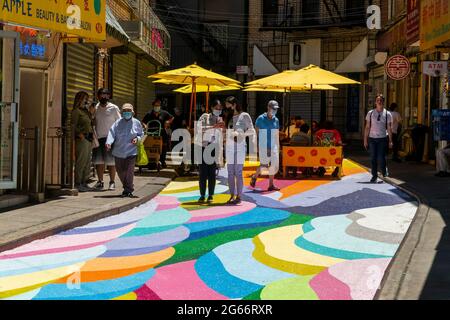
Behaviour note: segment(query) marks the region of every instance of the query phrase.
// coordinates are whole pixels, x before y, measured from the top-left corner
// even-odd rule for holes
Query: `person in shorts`
[[[274,185],[274,177],[278,170],[279,166],[279,129],[280,127],[279,120],[276,116],[277,112],[279,109],[279,103],[273,100],[268,103],[267,112],[258,117],[255,124],[259,142],[260,166],[252,177],[250,184],[252,188],[255,188],[257,179],[260,175],[263,167],[269,168],[269,186],[268,191],[279,191],[280,189]]]
[[[111,151],[106,148],[106,142],[110,128],[117,120],[121,119],[120,109],[115,105],[109,102],[110,96],[109,90],[103,88],[98,90],[97,95],[99,102],[96,106],[95,119],[95,127],[99,143],[99,147],[93,150],[93,162],[96,167],[98,177],[98,181],[94,188],[98,190],[104,189],[104,183],[103,179],[104,175],[105,167],[107,167],[109,172],[110,178],[109,186],[108,190],[115,190],[115,178],[116,174],[115,161]]]

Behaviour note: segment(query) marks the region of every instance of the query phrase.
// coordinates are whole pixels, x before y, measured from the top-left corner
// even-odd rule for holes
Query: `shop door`
[[[1,96],[0,105],[0,189],[15,189],[17,185],[18,144],[18,113],[19,91],[19,38],[17,33],[6,31],[0,31],[0,98]]]

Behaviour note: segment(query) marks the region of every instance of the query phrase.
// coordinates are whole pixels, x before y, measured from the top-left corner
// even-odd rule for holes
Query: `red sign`
[[[385,66],[385,70],[387,74],[391,79],[396,80],[401,80],[406,78],[410,73],[411,66],[409,61],[405,56],[399,55],[394,55],[396,56],[392,56],[386,63]]]
[[[418,41],[420,37],[420,0],[408,0],[407,7],[407,13],[406,32],[407,44],[409,45],[414,43]]]
[[[164,42],[162,37],[158,29],[154,28],[152,28],[152,43],[156,44],[160,50],[161,49],[164,48]]]

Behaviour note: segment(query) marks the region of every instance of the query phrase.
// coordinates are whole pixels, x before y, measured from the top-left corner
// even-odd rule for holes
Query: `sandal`
[[[234,204],[235,198],[236,197],[232,196],[231,197],[227,202],[227,204]]]

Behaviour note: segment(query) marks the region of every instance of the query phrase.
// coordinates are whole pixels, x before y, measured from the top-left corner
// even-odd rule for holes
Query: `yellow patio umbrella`
[[[209,100],[210,92],[232,91],[239,90],[242,88],[241,86],[236,84],[236,85],[221,86],[215,85],[196,85],[196,93],[203,92],[207,93],[206,94],[206,110],[208,113],[209,104]],[[185,94],[191,93],[192,91],[192,85],[188,85],[174,90],[172,91]]]
[[[239,86],[240,82],[236,80],[205,69],[195,64],[193,64],[182,68],[176,69],[158,73],[153,75],[150,75],[149,78],[154,78],[167,80],[172,82],[172,84],[181,84],[192,85],[191,99],[190,108],[189,123],[189,127],[191,127],[192,121],[192,110],[194,105],[196,105],[196,85],[218,85],[220,86],[236,84]]]
[[[262,86],[266,85],[281,88],[304,87],[309,88],[311,96],[311,101],[310,106],[311,110],[310,115],[312,124],[313,104],[313,97],[312,93],[315,87],[317,88],[322,85],[356,84],[361,84],[359,82],[337,74],[323,69],[314,65],[310,65],[306,67],[296,71],[291,70],[287,71],[247,83],[246,85],[257,85]],[[311,143],[313,139],[311,135]]]

